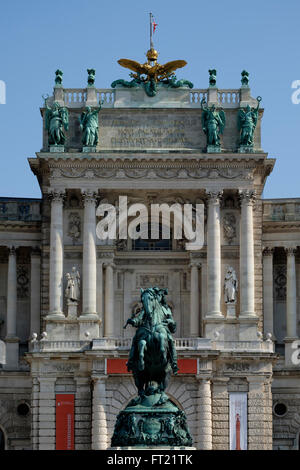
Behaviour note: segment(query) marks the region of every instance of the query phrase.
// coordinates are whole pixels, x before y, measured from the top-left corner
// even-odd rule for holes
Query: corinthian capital
[[[248,205],[253,205],[254,202],[256,197],[256,191],[254,190],[239,190],[239,198],[242,205],[244,203]]]
[[[263,250],[263,256],[273,256],[274,250],[274,248],[270,247],[264,247]]]
[[[286,247],[285,249],[287,256],[295,256],[296,254],[297,248],[295,247]]]
[[[223,194],[223,191],[219,191],[215,190],[216,191],[206,191],[207,198],[208,204],[219,204]]]
[[[89,190],[86,190],[82,191],[82,196],[84,203],[88,202],[93,203],[95,204],[97,200],[97,192],[87,189]]]
[[[58,202],[63,203],[65,197],[65,193],[63,190],[57,189],[50,189],[48,195],[49,198],[51,202]]]

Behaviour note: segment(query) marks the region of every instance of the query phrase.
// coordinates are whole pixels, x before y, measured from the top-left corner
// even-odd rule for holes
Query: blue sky
[[[55,69],[60,68],[64,73],[64,87],[85,87],[88,68],[96,68],[96,87],[108,88],[114,79],[127,77],[127,72],[116,63],[122,56],[143,62],[149,43],[149,10],[154,16],[159,28],[154,36],[154,43],[160,54],[161,63],[176,59],[184,59],[189,63],[180,76],[193,82],[195,88],[205,88],[208,84],[208,68],[216,68],[219,88],[238,88],[240,84],[240,73],[244,69],[250,72],[251,96],[262,95],[265,111],[262,124],[262,147],[270,156],[277,159],[273,173],[269,176],[264,193],[264,198],[300,197],[300,106],[292,103],[292,82],[300,79],[300,0],[254,0],[246,2],[241,0],[188,1],[174,0],[131,1],[73,0],[11,0],[1,4],[0,31],[1,46],[0,77],[6,84],[6,105],[0,104],[0,196],[15,197],[40,197],[39,186],[29,167],[27,158],[35,156],[35,152],[41,149],[42,123],[39,108],[42,103],[42,94],[52,94]]]

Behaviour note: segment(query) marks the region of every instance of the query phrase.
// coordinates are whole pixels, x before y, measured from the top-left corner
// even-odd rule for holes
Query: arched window
[[[162,251],[172,250],[172,231],[170,228],[170,237],[166,239],[162,235],[162,226],[163,225],[159,224],[159,237],[155,239],[151,237],[151,222],[148,225],[148,231],[142,226],[140,230],[141,237],[136,240],[132,240],[132,250],[139,251],[145,250]],[[137,227],[137,231],[140,229]]]

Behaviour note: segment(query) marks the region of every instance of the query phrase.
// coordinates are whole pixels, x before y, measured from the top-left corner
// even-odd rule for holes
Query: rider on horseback
[[[166,352],[164,349],[164,339],[167,338],[168,349],[172,370],[175,375],[178,371],[176,350],[173,338],[171,334],[176,331],[176,323],[173,318],[171,310],[166,301],[165,296],[167,293],[167,289],[160,289],[158,287],[150,288],[145,291],[142,290],[141,299],[143,303],[143,296],[144,292],[150,293],[159,303],[161,321],[155,324],[152,324],[151,318],[145,308],[144,303],[142,310],[133,318],[128,319],[124,328],[126,328],[127,324],[130,324],[138,329],[133,339],[127,367],[128,371],[133,371],[136,352],[139,353],[138,370],[143,370],[144,364],[142,356],[139,352],[139,346],[143,341],[146,345],[149,342],[151,335],[155,335],[161,347],[161,351],[163,355],[163,360],[166,364],[167,360]]]

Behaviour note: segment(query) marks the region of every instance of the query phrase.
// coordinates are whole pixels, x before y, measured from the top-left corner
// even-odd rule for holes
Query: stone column
[[[287,280],[286,303],[286,338],[297,338],[297,303],[296,280],[296,273],[295,260],[296,248],[286,248],[287,258]]]
[[[253,206],[255,198],[255,191],[243,190],[245,191],[240,191],[241,209],[240,232],[240,317],[255,317],[255,304],[254,281],[254,254],[253,219]]]
[[[92,450],[103,450],[107,449],[107,419],[106,412],[107,414],[106,397],[106,376],[100,377],[93,377],[93,392],[92,415]]]
[[[8,269],[7,292],[7,338],[16,338],[17,334],[16,326],[17,324],[17,270],[16,255],[16,251],[15,247],[9,248]]]
[[[273,315],[273,255],[274,249],[266,247],[263,251],[263,300],[264,322],[264,334],[271,333],[274,340]]]
[[[17,336],[17,272],[16,251],[16,247],[9,247],[8,267],[7,288],[7,313],[6,317],[7,327],[5,342],[6,340],[6,366],[15,368],[18,367],[19,349],[19,339]]]
[[[103,305],[104,300],[103,277],[103,259],[98,257],[97,262],[97,284],[96,297],[97,295],[96,304],[97,312],[98,316],[101,321],[101,325],[103,326]],[[101,329],[101,334],[103,337],[103,327]]]
[[[123,320],[123,324],[125,324],[127,320],[130,316],[131,312],[132,296],[131,298],[132,288],[132,276],[134,272],[134,270],[130,269],[124,269],[123,274],[124,278],[123,287]],[[124,337],[130,337],[132,333],[129,328],[127,328],[122,332],[124,333]]]
[[[199,311],[199,271],[200,263],[196,262],[195,260],[191,260],[190,266],[191,270],[191,275],[190,298],[190,337],[199,337],[199,328],[200,324]]]
[[[207,316],[210,317],[221,318],[222,314],[220,309],[221,295],[221,256],[220,233],[220,198],[223,192],[219,192],[208,192],[208,211],[207,234],[207,295]]]
[[[248,376],[247,380],[249,384],[248,401],[248,450],[272,450],[272,439],[270,439],[272,432],[272,420],[270,423],[270,417],[272,414],[272,401],[269,400],[269,379],[264,376]]]
[[[55,399],[55,389],[56,377],[39,377],[38,379],[40,384],[39,389],[39,401],[38,446],[39,450],[55,450],[56,438],[55,434],[56,432],[56,421],[55,406],[56,408]]]
[[[33,377],[32,380],[31,403],[31,434],[32,450],[38,450],[38,445],[39,445],[38,441],[39,427],[39,382],[37,377]]]
[[[64,192],[54,190],[49,193],[49,197],[51,198],[51,215],[50,238],[50,262],[49,285],[49,315],[46,315],[48,319],[64,318],[63,309],[63,204]]]
[[[212,439],[213,443],[213,450],[229,450],[229,402],[228,385],[229,377],[217,377],[212,380],[212,400],[213,404],[212,409],[212,417],[214,430]]]
[[[83,266],[82,270],[83,276],[82,301],[82,317],[97,320],[98,318],[96,304],[97,274],[96,243],[96,211],[95,207],[96,201],[96,193],[91,191],[86,191],[83,193],[84,205],[84,217],[83,240]]]
[[[75,450],[91,450],[91,415],[92,411],[91,394],[91,382],[90,377],[79,376],[75,376],[74,379],[76,383],[75,404],[75,424],[74,428],[75,440]]]
[[[198,450],[212,450],[212,410],[211,387],[211,383],[210,378],[204,377],[198,377],[198,404],[197,408],[198,418]]]
[[[39,248],[33,248],[31,252],[31,283],[30,288],[31,292],[30,299],[30,337],[34,333],[40,334],[40,268],[41,256]]]
[[[114,270],[115,266],[113,262],[109,262],[105,264],[106,271],[105,272],[105,312],[104,335],[106,337],[113,337],[114,333]]]

